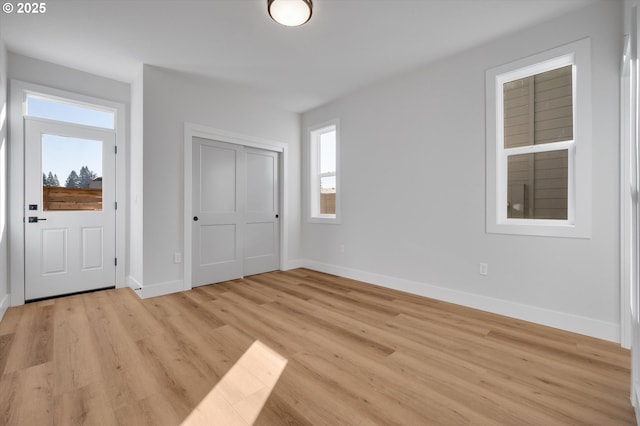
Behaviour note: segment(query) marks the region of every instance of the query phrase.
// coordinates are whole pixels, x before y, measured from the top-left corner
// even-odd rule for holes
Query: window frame
[[[308,206],[309,210],[308,219],[310,223],[340,224],[340,196],[341,192],[340,179],[340,123],[338,119],[334,119],[312,127],[309,127],[307,133],[309,154],[308,159],[309,199]],[[320,173],[320,136],[330,131],[335,131],[336,147],[335,172]],[[324,214],[320,213],[320,182],[321,178],[335,176],[336,186],[335,214]]]
[[[486,202],[486,228],[488,233],[579,238],[591,238],[591,207],[592,203],[591,160],[591,113],[590,38],[580,40],[494,68],[486,70],[486,179],[487,183]],[[504,148],[504,126],[503,87],[504,83],[563,67],[572,64],[573,76],[573,139],[557,142],[509,148]],[[508,157],[513,155],[557,151],[568,150],[568,179],[567,220],[507,218],[508,164]]]
[[[98,105],[72,99],[42,93],[29,90],[26,90],[24,94],[24,102],[23,111],[24,117],[29,117],[41,120],[64,123],[76,126],[92,128],[98,129],[109,132],[116,132],[117,120],[117,109],[108,106]],[[34,99],[46,102],[69,106],[111,115],[111,124],[107,126],[96,125],[50,117],[45,115],[31,114],[29,111],[29,99]]]

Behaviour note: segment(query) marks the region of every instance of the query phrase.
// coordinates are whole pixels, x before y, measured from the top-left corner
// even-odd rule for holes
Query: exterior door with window
[[[111,287],[115,284],[115,133],[83,126],[25,118],[25,301],[60,295]]]

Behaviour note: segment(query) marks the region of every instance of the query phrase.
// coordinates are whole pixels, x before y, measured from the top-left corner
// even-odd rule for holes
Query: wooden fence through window
[[[320,214],[336,214],[336,193],[335,192],[331,193],[320,193]]]
[[[102,210],[102,188],[72,188],[43,186],[43,210]]]

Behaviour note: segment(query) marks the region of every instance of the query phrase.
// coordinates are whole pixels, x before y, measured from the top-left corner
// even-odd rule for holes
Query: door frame
[[[634,221],[638,218],[633,218],[631,214],[633,204],[637,195],[631,193],[636,190],[631,183],[631,180],[637,172],[637,158],[631,158],[634,154],[630,146],[634,143],[635,136],[631,130],[636,125],[632,123],[634,111],[634,102],[632,94],[632,88],[635,83],[631,75],[632,62],[631,41],[627,35],[624,43],[621,70],[620,100],[621,108],[620,127],[621,131],[620,148],[620,280],[620,345],[625,348],[631,348],[632,342],[632,325],[633,321],[632,314],[632,295],[635,291],[633,287],[633,273],[637,266],[637,259],[633,258],[632,244],[637,243],[637,236],[632,235]]]
[[[25,144],[24,126],[26,95],[34,93],[107,108],[116,111],[115,133],[117,150],[115,176],[116,180],[115,199],[117,204],[115,229],[116,249],[116,258],[120,260],[116,266],[115,281],[117,289],[125,286],[125,270],[126,202],[126,131],[125,106],[126,105],[80,94],[16,80],[11,80],[9,97],[10,111],[9,118],[8,175],[9,179],[8,196],[9,254],[11,306],[23,305],[25,301],[25,231],[24,216],[25,188],[24,179],[25,163],[24,152]]]
[[[638,256],[640,248],[640,204],[638,186],[640,182],[640,155],[639,151],[640,135],[640,73],[639,67],[640,49],[639,35],[640,25],[640,8],[634,7],[631,10],[631,32],[625,36],[620,74],[620,229],[620,300],[621,304],[620,335],[620,346],[631,349],[631,366],[630,399],[635,411],[636,419],[640,423],[640,275],[640,260]]]
[[[184,122],[184,164],[183,235],[183,274],[184,290],[192,290],[192,205],[193,199],[192,164],[193,138],[197,137],[251,148],[255,148],[279,153],[278,157],[279,175],[279,194],[280,224],[279,228],[280,250],[280,259],[279,266],[280,270],[286,270],[286,260],[288,256],[288,195],[286,189],[288,185],[288,172],[286,166],[288,162],[288,144],[256,137],[239,134],[192,123]]]

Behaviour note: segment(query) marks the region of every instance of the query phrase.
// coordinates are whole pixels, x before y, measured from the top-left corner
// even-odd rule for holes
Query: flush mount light
[[[312,0],[268,0],[268,12],[272,19],[282,25],[292,27],[302,25],[309,21],[312,14]]]

